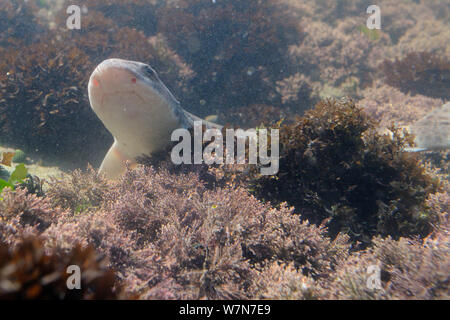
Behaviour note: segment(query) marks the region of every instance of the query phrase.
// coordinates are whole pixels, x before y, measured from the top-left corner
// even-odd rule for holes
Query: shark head
[[[89,98],[92,109],[102,121],[107,129],[120,141],[121,137],[137,133],[144,134],[153,126],[164,125],[176,125],[178,113],[176,109],[179,103],[159,78],[156,72],[147,64],[119,59],[108,59],[99,64],[91,75],[88,86]]]
[[[100,172],[105,174],[109,178],[115,178],[125,171],[125,160],[135,164],[135,158],[144,155],[150,155],[154,152],[164,149],[171,141],[171,133],[178,128],[190,128],[194,122],[201,119],[184,110],[166,86],[162,82],[153,68],[144,63],[119,59],[108,59],[99,64],[91,75],[88,86],[88,91],[91,107],[96,114],[114,137],[114,143],[106,155],[100,167]],[[220,126],[211,122],[202,120],[207,127],[221,128]]]
[[[99,64],[92,73],[88,86],[88,91],[90,103],[93,110],[114,137],[114,143],[105,158],[100,168],[108,176],[115,176],[116,172],[123,171],[125,160],[134,161],[135,157],[145,154],[150,154],[165,147],[170,141],[171,132],[175,129],[186,125],[186,117],[178,102],[162,82],[153,68],[144,63],[117,59],[108,59]]]

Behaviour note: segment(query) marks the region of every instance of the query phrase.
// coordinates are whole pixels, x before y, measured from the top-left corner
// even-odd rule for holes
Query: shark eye
[[[157,78],[157,74],[156,73],[150,66],[146,65],[142,67],[142,71],[144,75],[150,79],[155,80],[159,79]]]

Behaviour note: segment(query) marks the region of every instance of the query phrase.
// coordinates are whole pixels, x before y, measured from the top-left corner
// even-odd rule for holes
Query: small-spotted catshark
[[[171,133],[178,128],[189,128],[193,126],[194,121],[201,121],[208,128],[222,129],[220,125],[201,119],[183,109],[173,95],[162,82],[153,68],[144,63],[119,59],[108,59],[99,64],[91,75],[88,86],[89,100],[93,110],[114,137],[114,142],[104,158],[99,171],[104,174],[107,178],[114,179],[126,170],[125,162],[129,160],[131,164],[135,164],[136,157],[162,150],[170,141]]]

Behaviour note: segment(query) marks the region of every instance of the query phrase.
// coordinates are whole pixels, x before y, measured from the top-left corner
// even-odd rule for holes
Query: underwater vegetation
[[[78,169],[73,171],[66,179],[61,180],[53,178],[46,191],[47,196],[52,199],[52,204],[61,208],[70,210],[77,213],[98,208],[104,199],[104,191],[107,187],[107,182],[101,177],[97,175],[95,170],[90,165],[86,170],[89,174],[87,175]]]
[[[390,85],[399,88],[402,92],[416,94],[421,94],[432,97],[444,99],[450,97],[450,59],[426,52],[411,52],[402,59],[397,59],[394,61],[384,61],[381,67],[385,77],[385,82]]]
[[[92,248],[83,248],[76,246],[68,252],[46,253],[42,240],[36,237],[27,237],[12,251],[6,244],[0,243],[0,283],[0,300],[22,300],[45,299],[70,300],[111,299],[126,298],[119,290],[113,291],[115,279],[113,271],[107,269],[102,261]],[[68,290],[67,281],[71,274],[67,272],[69,265],[83,266],[83,270],[80,283],[80,290]]]
[[[2,152],[2,159],[0,163],[0,200],[2,191],[6,188],[13,190],[17,187],[26,188],[27,192],[40,196],[44,196],[43,187],[43,180],[36,176],[28,173],[28,169],[26,168],[25,163],[29,163],[27,158],[24,152],[20,150],[16,150],[16,152]],[[14,161],[14,165],[10,162]]]
[[[197,173],[173,174],[164,169],[140,166],[114,183],[101,179],[93,170],[74,172],[70,178],[71,183],[58,193],[63,181],[56,183],[44,198],[29,194],[23,189],[7,190],[3,201],[0,201],[0,241],[9,244],[2,251],[9,261],[14,257],[20,258],[31,246],[33,266],[39,269],[38,278],[44,278],[49,269],[63,267],[75,257],[87,257],[89,268],[95,269],[98,256],[93,253],[92,247],[107,258],[101,265],[97,284],[104,289],[97,291],[87,291],[95,298],[113,298],[110,292],[119,292],[142,299],[230,299],[234,298],[307,299],[380,299],[405,298],[442,299],[448,292],[448,244],[445,239],[448,228],[448,193],[438,193],[428,198],[427,203],[441,222],[426,239],[388,239],[376,238],[366,251],[357,251],[351,246],[347,235],[340,234],[334,239],[329,238],[325,225],[317,226],[301,220],[301,216],[285,205],[275,208],[258,200],[244,188],[231,186],[213,188],[205,186]],[[366,285],[367,265],[379,264],[382,271],[382,290],[368,290]],[[92,188],[102,194],[101,199],[94,198],[86,210],[79,211],[73,204],[60,208],[61,203],[74,204],[80,201],[77,193],[88,194]],[[58,290],[59,279],[39,291],[46,294],[57,291],[61,300],[66,295]],[[28,293],[27,276],[24,283],[14,297],[23,297]],[[29,236],[40,237],[40,242],[30,246]],[[44,267],[42,261],[52,261],[56,255],[58,264],[48,263]],[[115,270],[113,281],[109,270]],[[44,250],[51,253],[50,257],[43,254]],[[26,272],[17,267],[16,273]],[[108,281],[102,281],[104,275]],[[86,196],[83,201],[90,201]]]
[[[350,256],[348,260],[339,266],[333,279],[325,285],[332,290],[324,292],[328,299],[346,299],[369,300],[382,299],[407,300],[411,299],[424,300],[434,299],[439,300],[449,300],[449,277],[448,272],[450,265],[449,249],[446,232],[442,231],[431,238],[424,241],[420,241],[402,238],[396,241],[389,238],[385,239],[377,238],[373,240],[374,246],[361,254]],[[371,290],[367,288],[367,270],[370,265],[376,265],[380,268],[381,276],[380,290]]]
[[[438,108],[444,104],[442,99],[428,97],[420,94],[404,93],[398,89],[381,82],[377,81],[370,87],[366,88],[363,92],[364,98],[358,101],[357,105],[363,109],[369,116],[377,122],[377,125],[380,129],[387,128],[393,124],[397,126],[403,126],[412,124],[422,118],[434,108]]]
[[[85,171],[76,170],[63,179],[49,181],[44,197],[31,194],[24,189],[6,190],[0,205],[0,242],[8,243],[10,255],[25,242],[27,236],[39,236],[46,251],[66,254],[75,248],[91,248],[107,257],[107,269],[116,271],[104,290],[122,287],[127,296],[149,299],[378,299],[408,298],[443,299],[448,291],[448,243],[444,241],[448,227],[448,184],[439,192],[433,175],[428,176],[415,158],[401,151],[409,140],[395,130],[392,138],[375,132],[372,121],[351,101],[326,100],[320,103],[303,117],[281,127],[282,155],[278,176],[242,183],[208,183],[203,172],[196,169],[172,171],[172,167],[140,165],[117,181],[107,181],[92,168]],[[382,271],[381,289],[376,291],[366,289],[368,265],[379,265]],[[290,187],[287,200],[278,194],[281,185]],[[225,168],[215,167],[216,179]],[[252,195],[255,191],[258,196],[264,195],[264,202]],[[365,252],[356,241],[363,241]]]
[[[415,25],[409,28],[400,39],[395,47],[388,49],[393,52],[392,58],[396,57],[401,58],[411,52],[421,52],[425,50],[428,52],[449,58],[450,56],[450,50],[446,44],[450,42],[450,31],[447,26],[449,22],[444,19],[440,20],[429,18],[418,20]],[[445,11],[442,7],[439,12],[436,13],[439,14]],[[431,5],[431,3],[427,3],[427,5]],[[446,1],[442,1],[443,4]],[[448,6],[448,0],[447,2],[447,8]]]
[[[332,241],[325,236],[325,229],[303,222],[286,207],[275,209],[259,201],[240,188],[206,189],[196,174],[176,175],[160,170],[142,166],[136,170],[130,171],[116,184],[104,186],[94,172],[85,172],[77,177],[90,181],[90,186],[96,184],[105,194],[99,209],[77,212],[71,210],[49,209],[62,198],[68,198],[65,190],[60,196],[55,189],[49,198],[41,199],[33,195],[26,196],[22,190],[7,193],[7,205],[0,208],[4,230],[11,247],[15,247],[23,241],[21,235],[27,232],[41,236],[50,250],[68,250],[78,243],[84,246],[89,244],[108,256],[110,264],[127,283],[127,291],[140,294],[142,298],[174,299],[187,298],[218,298],[223,299],[252,297],[254,280],[259,274],[258,270],[274,260],[293,264],[296,269],[314,279],[325,277],[347,255],[347,237],[342,236]],[[28,211],[29,215],[47,217],[50,225],[20,218]],[[37,207],[41,208],[41,212],[32,209]]]
[[[0,237],[1,242],[5,242],[13,247],[22,236],[25,236],[32,231],[41,232],[50,226],[55,220],[61,210],[53,208],[49,199],[38,196],[34,194],[30,194],[25,188],[17,188],[14,190],[8,188],[3,190],[2,194],[2,198],[0,202],[0,230],[2,231]]]
[[[425,236],[429,234],[437,218],[427,208],[425,201],[428,195],[437,192],[440,184],[427,174],[415,156],[403,151],[411,142],[411,136],[392,127],[393,136],[378,134],[374,122],[351,100],[326,100],[320,102],[292,124],[280,126],[280,169],[275,177],[262,176],[254,182],[257,196],[276,204],[285,201],[296,208],[296,212],[312,223],[319,224],[327,219],[326,224],[332,237],[341,232],[347,233],[353,241],[359,241],[366,245],[374,235],[391,236],[395,238],[418,235]]]
[[[14,190],[16,184],[18,183],[25,184],[24,180],[28,177],[28,171],[23,163],[18,164],[14,168],[10,168],[12,164],[11,162],[18,159],[14,159],[16,153],[12,152],[2,152],[2,159],[0,163],[0,197],[4,188],[8,187],[13,190]]]
[[[4,188],[8,187],[14,190],[16,182],[17,183],[24,183],[24,181],[27,177],[27,170],[24,165],[25,164],[18,164],[13,171],[9,174],[9,171],[7,174],[9,177],[8,176],[7,180],[3,179],[0,178],[0,195]],[[4,170],[2,167],[0,169]]]
[[[5,0],[0,2],[0,46],[4,47],[13,46],[19,46],[32,41],[34,36],[44,29],[39,25],[35,14],[37,7],[33,1],[21,1]]]
[[[290,69],[286,58],[289,45],[302,39],[302,33],[296,21],[279,2],[268,0],[234,1],[228,0],[215,3],[208,0],[184,0],[175,2],[159,9],[158,29],[167,39],[169,44],[191,67],[195,73],[189,84],[192,88],[192,96],[186,99],[185,105],[201,115],[206,115],[213,110],[227,110],[252,104],[270,104],[281,98],[274,89],[275,82],[281,80],[289,75]],[[201,109],[200,100],[208,111]],[[309,96],[303,96],[307,101]]]
[[[84,89],[87,80],[92,66],[89,62],[87,55],[75,48],[69,48],[47,38],[47,41],[39,42],[21,49],[21,54],[17,55],[14,49],[7,49],[3,56],[0,66],[1,73],[0,78],[0,125],[2,132],[2,141],[17,145],[31,153],[41,152],[45,154],[53,154],[55,158],[79,156],[83,157],[111,139],[102,130],[100,121],[92,117]],[[86,137],[86,132],[92,132],[100,143],[96,145]]]
[[[315,281],[299,273],[290,265],[282,265],[275,263],[265,268],[258,279],[257,285],[260,289],[258,293],[258,298],[291,300],[308,299],[370,300],[415,299],[421,300],[438,299],[448,300],[449,296],[449,248],[445,230],[440,230],[431,237],[423,241],[401,238],[396,241],[389,238],[375,238],[370,249],[349,255],[347,259],[337,267],[337,271],[333,273],[324,281]],[[376,291],[367,287],[367,271],[370,266],[378,266],[381,276],[379,287]]]
[[[370,65],[371,59],[366,58],[371,51],[377,45],[368,39],[358,30],[358,26],[354,25],[354,30],[350,33],[330,25],[325,22],[309,20],[305,18],[301,22],[305,35],[303,41],[289,47],[289,58],[292,65],[296,68],[298,73],[308,81],[314,90],[313,96],[323,97],[340,97],[348,95],[358,97],[358,87],[364,87],[371,83],[371,74],[374,68]]]
[[[436,21],[443,21],[448,20],[448,0],[436,1],[419,0],[415,1],[403,1],[381,0],[375,3],[382,8],[382,28],[381,33],[388,35],[390,44],[397,44],[402,38],[406,34],[417,25],[431,20]],[[313,3],[307,0],[281,0],[298,9],[298,15],[302,17],[313,18],[335,26],[342,22],[354,21],[359,26],[365,24],[367,16],[361,15],[369,6],[375,4],[369,0],[345,0],[341,1],[327,0],[316,1]]]

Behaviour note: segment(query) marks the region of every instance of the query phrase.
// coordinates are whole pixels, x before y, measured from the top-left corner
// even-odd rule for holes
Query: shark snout
[[[90,89],[100,89],[104,92],[116,92],[119,90],[123,91],[129,88],[132,89],[133,85],[136,84],[137,80],[136,75],[126,67],[116,63],[114,63],[114,59],[110,59],[105,61],[98,65],[92,74],[90,79],[89,86]]]
[[[108,59],[99,64],[91,75],[88,86],[89,100],[90,98],[91,105],[94,110],[100,108],[104,107],[105,96],[127,93],[134,94],[136,87],[136,83],[138,82],[136,74],[120,62],[123,60],[117,59]]]

